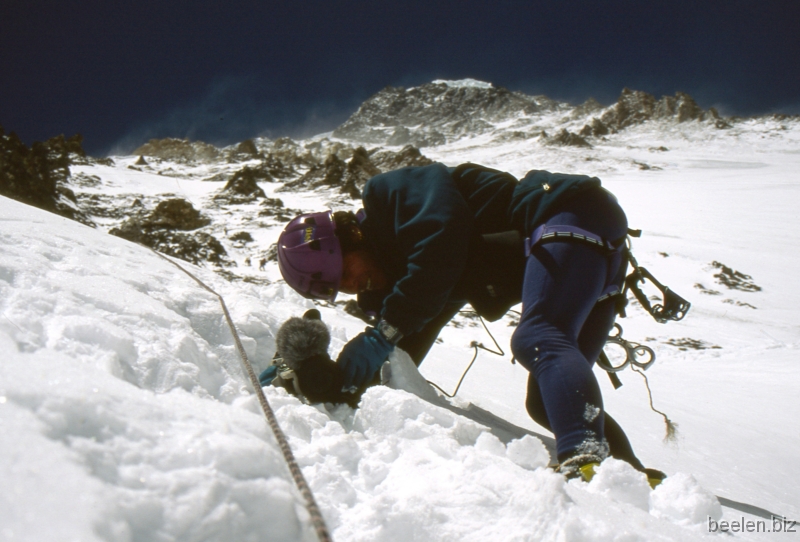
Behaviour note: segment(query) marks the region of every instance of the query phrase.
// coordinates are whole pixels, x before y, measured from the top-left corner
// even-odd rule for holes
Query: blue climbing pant
[[[574,455],[590,452],[603,458],[609,453],[604,431],[604,417],[602,396],[592,368],[602,349],[616,316],[616,296],[597,303],[598,299],[611,284],[622,285],[625,273],[624,259],[605,249],[572,239],[547,241],[534,246],[527,260],[522,295],[523,313],[511,341],[512,352],[518,361],[530,371],[529,384],[528,410],[544,407],[547,424],[556,437],[558,458],[560,462]],[[579,227],[612,242],[623,240],[627,233],[627,220],[615,197],[603,188],[589,190],[565,202],[554,215],[545,221],[548,226],[565,225]],[[623,431],[624,444],[629,445]]]

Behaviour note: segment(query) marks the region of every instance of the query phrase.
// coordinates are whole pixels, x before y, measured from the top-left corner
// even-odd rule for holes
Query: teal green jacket
[[[361,224],[365,239],[389,278],[392,286],[388,291],[365,293],[359,296],[359,304],[366,310],[376,312],[406,335],[416,332],[441,312],[446,305],[470,303],[479,312],[494,320],[519,301],[524,271],[524,257],[521,241],[510,250],[493,248],[482,241],[486,235],[514,231],[523,239],[558,209],[559,203],[585,190],[600,186],[600,180],[593,177],[552,173],[538,170],[530,171],[519,181],[510,174],[471,164],[452,168],[436,163],[429,166],[404,168],[375,176],[366,183],[362,198],[366,217]]]

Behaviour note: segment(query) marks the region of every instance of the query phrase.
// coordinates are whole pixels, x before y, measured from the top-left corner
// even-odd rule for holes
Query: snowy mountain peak
[[[466,136],[484,133],[495,128],[496,124],[521,115],[531,115],[556,108],[560,105],[543,96],[536,97],[472,80],[454,82],[436,81],[412,88],[387,87],[371,97],[342,125],[333,132],[334,137],[375,144],[398,145],[412,144],[418,147],[436,146]]]
[[[466,79],[454,80],[445,80],[439,79],[432,81],[432,84],[443,84],[452,88],[481,88],[485,89],[494,88],[491,82],[485,82],[470,78],[464,78]]]
[[[679,92],[674,96],[665,96],[659,99],[643,91],[624,89],[616,103],[605,107],[592,98],[576,106],[553,100],[543,95],[533,96],[472,79],[454,81],[440,80],[409,88],[387,87],[371,97],[343,124],[332,133],[334,137],[368,144],[395,145],[411,144],[418,147],[430,147],[491,133],[504,139],[511,132],[515,138],[531,139],[540,137],[544,130],[561,135],[548,141],[554,144],[592,146],[581,138],[598,137],[652,120],[685,122],[690,120],[709,121],[717,128],[731,127],[714,109],[704,110],[687,94]]]

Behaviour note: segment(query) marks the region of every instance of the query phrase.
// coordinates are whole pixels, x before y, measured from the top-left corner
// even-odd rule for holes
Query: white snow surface
[[[529,433],[504,443],[485,426],[457,413],[472,403],[534,433],[547,434],[524,413],[526,371],[510,361],[481,352],[455,400],[444,400],[425,383],[425,377],[451,391],[472,355],[470,341],[492,342],[475,320],[463,317],[447,327],[418,374],[402,351],[392,354],[390,385],[369,389],[357,411],[345,406],[305,405],[280,389],[264,388],[336,541],[541,541],[681,541],[707,538],[709,521],[764,521],[769,530],[773,522],[720,505],[715,494],[800,520],[800,393],[800,287],[795,270],[800,266],[800,129],[755,122],[723,132],[692,124],[634,128],[590,149],[546,148],[530,142],[464,141],[424,151],[451,166],[467,160],[521,174],[532,168],[595,174],[619,197],[632,225],[646,232],[633,243],[638,261],[694,305],[684,321],[659,326],[632,301],[622,323],[625,338],[651,346],[659,358],[648,372],[656,406],[679,424],[678,441],[665,443],[662,417],[650,410],[643,380],[628,370],[620,374],[625,386],[615,391],[597,369],[607,409],[623,425],[643,462],[670,475],[655,491],[627,463],[606,459],[591,483],[566,480],[545,466],[552,461],[542,441]],[[217,298],[149,249],[0,196],[0,500],[0,541],[140,541],[315,540],[307,514],[242,368]],[[224,297],[256,372],[269,365],[279,324],[313,306],[279,281],[266,285],[227,281],[210,270],[180,262]],[[197,203],[221,186],[187,176],[179,179],[125,169],[134,158],[117,158],[117,166],[72,167],[103,179],[97,193],[154,194],[170,191]],[[337,307],[322,306],[323,319],[332,330],[332,356],[364,326]],[[751,276],[761,292],[734,291],[717,282],[715,260]],[[331,194],[280,194],[291,209],[324,208]],[[738,540],[797,540],[789,533],[735,532]],[[505,350],[513,329],[510,316],[489,326]],[[274,226],[258,233],[267,244],[281,228]],[[278,277],[272,263],[265,276]],[[642,162],[662,169],[640,170]]]
[[[433,84],[444,84],[452,88],[479,88],[484,89],[493,88],[492,83],[478,80],[471,78],[464,78],[466,79],[454,80],[444,80],[440,79],[432,81]]]

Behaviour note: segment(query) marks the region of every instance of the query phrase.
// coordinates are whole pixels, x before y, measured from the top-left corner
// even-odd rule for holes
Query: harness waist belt
[[[561,240],[572,239],[604,248],[610,251],[616,251],[621,250],[625,243],[616,246],[611,242],[605,240],[600,236],[579,227],[567,225],[554,225],[550,226],[543,224],[534,230],[531,236],[525,239],[525,256],[529,256],[533,247],[541,242],[552,240]]]
[[[531,237],[526,238],[524,244],[526,257],[530,256],[533,248],[539,243],[555,240],[572,240],[589,244],[606,250],[618,258],[625,246],[624,242],[619,243],[618,246],[598,235],[576,226],[564,225],[550,225],[542,224],[533,231]],[[610,297],[621,295],[623,291],[620,285],[611,283],[606,285],[597,301],[602,301]]]

